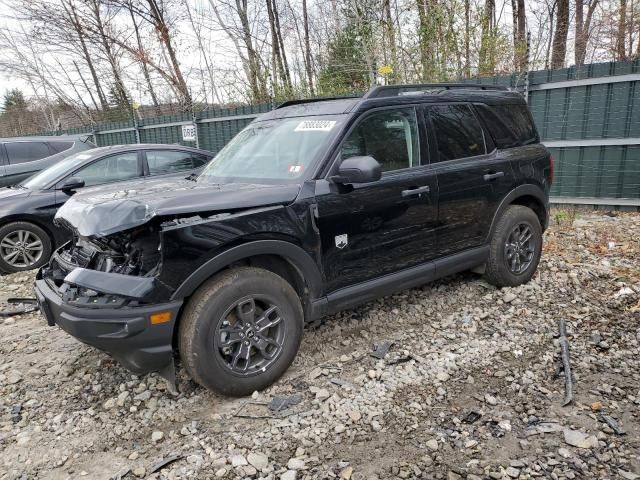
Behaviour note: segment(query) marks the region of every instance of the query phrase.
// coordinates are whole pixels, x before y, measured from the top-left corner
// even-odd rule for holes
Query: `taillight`
[[[550,168],[549,179],[549,183],[552,184],[554,180],[554,159],[552,155],[550,155]]]

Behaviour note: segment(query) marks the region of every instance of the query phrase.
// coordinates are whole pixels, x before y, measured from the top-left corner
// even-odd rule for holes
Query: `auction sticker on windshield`
[[[296,131],[330,131],[335,125],[337,121],[321,120],[306,120],[299,123],[295,130]]]

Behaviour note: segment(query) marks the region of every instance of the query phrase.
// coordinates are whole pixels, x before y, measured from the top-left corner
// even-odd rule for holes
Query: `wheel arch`
[[[322,292],[323,281],[319,268],[311,256],[300,247],[290,242],[282,240],[254,240],[231,248],[209,260],[193,272],[175,291],[172,295],[171,300],[177,300],[184,299],[190,296],[207,280],[224,269],[237,265],[251,265],[271,271],[282,277],[292,285],[303,301],[319,298]]]
[[[542,227],[543,231],[547,228],[549,219],[548,204],[548,198],[543,189],[538,186],[531,184],[525,184],[517,187],[507,194],[500,204],[493,217],[492,222],[487,241],[491,238],[496,227],[497,222],[507,208],[512,205],[520,205],[528,207],[536,213]]]

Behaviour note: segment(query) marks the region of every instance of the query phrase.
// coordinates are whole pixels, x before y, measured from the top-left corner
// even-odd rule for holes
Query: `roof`
[[[488,85],[460,84],[420,84],[410,85],[377,86],[368,91],[362,98],[323,98],[299,100],[286,102],[276,109],[261,115],[258,121],[281,118],[324,115],[336,115],[362,111],[376,107],[422,103],[457,102],[480,102],[490,104],[525,104],[524,96],[515,91],[510,91],[503,87]]]
[[[40,136],[9,137],[4,138],[0,138],[0,142],[9,142],[32,141],[61,141],[76,140],[85,141],[89,138],[91,134],[87,133],[86,134],[62,135]]]
[[[95,156],[104,154],[105,153],[116,153],[124,151],[150,150],[154,150],[163,149],[161,150],[171,149],[189,151],[196,153],[201,153],[211,155],[214,153],[206,150],[193,147],[176,144],[126,144],[124,145],[115,145],[100,147],[83,152],[83,154]]]

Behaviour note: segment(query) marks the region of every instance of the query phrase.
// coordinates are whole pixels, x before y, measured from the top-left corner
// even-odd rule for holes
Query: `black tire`
[[[490,242],[490,252],[485,271],[485,277],[488,282],[499,287],[520,285],[529,281],[535,273],[540,259],[542,248],[542,229],[537,214],[527,207],[518,205],[510,205],[498,221]],[[517,238],[526,238],[526,229],[521,226],[526,226],[529,230],[531,243],[513,247],[517,243],[510,240]],[[514,264],[519,264],[520,268],[514,268]],[[531,255],[527,254],[531,248]],[[518,227],[521,235],[518,235]]]
[[[0,227],[0,271],[7,273],[14,273],[39,268],[48,262],[52,252],[52,241],[48,234],[40,227],[32,223],[24,221],[16,221]],[[24,247],[20,253],[16,247],[16,243],[22,243]],[[23,242],[19,242],[18,239],[23,239]]]
[[[181,318],[179,329],[178,345],[181,359],[191,377],[202,386],[224,395],[243,396],[265,388],[274,383],[288,368],[296,356],[302,336],[304,320],[300,299],[291,285],[281,277],[267,270],[250,267],[240,267],[222,272],[209,280],[199,288],[189,301]],[[249,313],[252,303],[248,298],[252,298],[254,313],[262,319],[261,323],[242,320],[240,313],[247,319],[253,315]],[[259,329],[271,323],[275,324],[264,331]],[[263,317],[266,311],[272,311],[271,316]],[[257,366],[251,366],[250,361],[257,361]],[[265,340],[270,335],[276,337]],[[249,352],[245,360],[245,351]],[[245,346],[250,340],[250,347]]]

